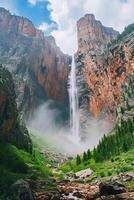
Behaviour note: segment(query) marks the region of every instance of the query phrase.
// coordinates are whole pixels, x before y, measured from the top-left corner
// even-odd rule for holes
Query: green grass
[[[77,166],[75,160],[67,161],[66,163],[59,167],[59,169],[63,171],[64,173],[71,172],[75,173],[76,172],[87,168],[91,168],[94,171],[92,175],[92,179],[94,177],[100,179],[104,177],[107,177],[116,175],[122,172],[134,171],[134,148],[132,149],[126,153],[122,153],[120,156],[116,156],[111,159],[111,160],[100,163],[96,163],[94,159],[92,159]]]
[[[31,134],[31,137],[33,142],[34,150],[33,152],[35,156],[39,163],[45,163],[51,165],[49,166],[53,166],[53,164],[56,163],[47,156],[45,156],[41,153],[45,147],[46,148],[48,149],[49,147],[47,143],[41,138],[38,136],[33,135],[35,134]]]
[[[48,158],[44,158],[46,157],[40,153],[40,150],[37,145],[34,144],[33,150],[34,154],[32,155],[24,151],[17,148],[13,145],[4,142],[0,142],[0,199],[5,200],[7,199],[7,196],[12,196],[12,192],[11,187],[14,182],[21,178],[26,179],[26,178],[36,180],[36,179],[40,179],[45,180],[47,184],[46,189],[47,191],[51,188],[55,189],[55,185],[53,183],[53,178],[52,170],[47,167],[48,162]],[[15,197],[13,197],[13,200],[15,200]]]

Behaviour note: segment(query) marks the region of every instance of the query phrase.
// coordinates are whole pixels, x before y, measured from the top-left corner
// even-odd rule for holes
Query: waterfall
[[[70,109],[70,122],[71,132],[71,136],[74,141],[78,143],[80,140],[79,127],[80,129],[79,124],[79,111],[78,98],[78,94],[76,82],[76,68],[75,64],[74,57],[72,57],[72,65],[69,78],[69,93]]]

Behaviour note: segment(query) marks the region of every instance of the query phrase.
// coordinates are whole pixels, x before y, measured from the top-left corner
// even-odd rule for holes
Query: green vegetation
[[[122,172],[133,171],[134,171],[134,148],[130,148],[132,149],[125,153],[122,153],[118,156],[112,156],[110,160],[101,162],[96,162],[93,158],[85,162],[81,162],[78,166],[75,160],[68,161],[61,166],[60,167],[60,171],[61,169],[64,173],[71,172],[75,173],[76,172],[85,169],[90,168],[94,171],[90,179],[96,178],[98,179],[102,179],[103,177],[107,177],[117,175]]]
[[[130,104],[130,100],[134,98],[134,84],[133,79],[130,78],[129,82],[125,85],[124,85],[122,98],[122,102],[123,102],[119,109],[117,109],[117,114],[118,122],[114,129],[114,131],[108,135],[103,137],[99,143],[96,148],[93,149],[92,154],[89,149],[87,153],[84,152],[82,161],[84,162],[89,160],[93,157],[96,162],[100,162],[111,159],[111,157],[118,155],[123,152],[126,152],[134,146],[134,113],[133,109],[134,109],[133,105]],[[125,118],[123,117],[126,116]]]
[[[125,28],[123,32],[122,33],[118,35],[117,40],[121,40],[126,36],[130,34],[130,33],[134,31],[134,23],[131,24],[126,27]]]
[[[13,195],[12,192],[12,184],[16,181],[21,178],[26,179],[41,180],[45,180],[46,184],[45,189],[48,191],[53,189],[54,190],[56,186],[55,186],[51,177],[53,176],[51,169],[47,167],[47,160],[44,155],[41,154],[40,151],[37,146],[33,148],[34,150],[34,154],[32,155],[28,153],[23,150],[21,150],[16,147],[15,146],[5,142],[0,142],[0,178],[1,176],[0,185],[0,199],[4,200]],[[14,196],[13,196],[12,200],[16,200]]]
[[[104,136],[95,149],[94,148],[93,155],[94,158],[97,162],[110,159],[113,156],[118,155],[122,152],[125,152],[132,148],[133,145],[134,147],[134,133],[133,135],[134,129],[134,118],[133,120],[129,119],[128,121],[121,120],[121,123],[118,125],[117,126],[115,132],[116,130],[116,133],[112,135]]]
[[[81,159],[80,155],[77,155],[76,160],[76,165],[80,165],[81,163]]]
[[[97,147],[93,149],[93,151],[88,150],[88,151],[83,153],[83,155],[77,155],[77,158],[73,160],[67,162],[61,166],[60,165],[60,169],[61,171],[62,169],[63,173],[71,172],[75,173],[76,172],[84,169],[91,168],[93,171],[93,173],[89,179],[90,181],[96,179],[106,179],[110,176],[114,176],[120,174],[118,173],[125,172],[134,171],[134,107],[132,103],[131,105],[131,101],[134,97],[134,85],[133,80],[130,79],[128,83],[123,87],[122,103],[117,110],[117,117],[118,121],[117,124],[109,135],[103,137],[97,146]],[[127,183],[127,188],[129,188],[134,189],[134,185],[130,182]]]
[[[17,108],[16,99],[15,88],[11,73],[5,68],[0,65],[0,91],[1,91],[0,95],[0,99],[2,99],[0,103],[1,103],[0,112],[0,140],[9,142],[10,143],[11,143],[19,148],[26,150],[28,152],[32,153],[32,142],[29,136],[29,134],[25,125],[20,118]]]
[[[108,44],[108,47],[110,47],[114,45],[119,43],[121,41],[127,36],[133,32],[134,32],[134,23],[131,24],[126,27],[125,27],[124,31],[120,34],[118,34],[117,38],[112,41],[112,42]]]

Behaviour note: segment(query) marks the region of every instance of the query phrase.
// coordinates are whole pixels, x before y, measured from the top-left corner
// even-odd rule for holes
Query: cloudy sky
[[[58,46],[66,53],[71,54],[76,51],[77,47],[77,41],[76,22],[79,18],[83,16],[87,13],[92,13],[97,17],[95,18],[99,20],[106,26],[112,26],[117,30],[121,32],[125,26],[131,23],[134,23],[134,0],[0,0],[0,6],[6,8],[16,15],[20,15],[28,18],[32,21],[34,25],[43,31],[45,35],[52,34],[56,39]]]

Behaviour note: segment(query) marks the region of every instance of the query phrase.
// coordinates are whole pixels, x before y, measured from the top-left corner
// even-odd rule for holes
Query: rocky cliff
[[[32,151],[32,143],[27,130],[25,126],[22,122],[19,117],[17,108],[16,99],[15,89],[12,77],[8,70],[0,66],[0,141],[3,140],[5,140],[15,145],[20,148],[22,148],[30,152]]]
[[[93,50],[100,52],[101,54],[101,49],[103,53],[103,50],[104,46],[105,46],[118,35],[118,32],[113,29],[114,28],[104,27],[101,23],[101,22],[96,20],[94,15],[92,14],[86,14],[85,16],[80,19],[77,23],[78,42],[78,50],[85,54],[92,50],[95,51]]]
[[[115,31],[111,28],[104,27],[99,21],[96,21],[94,16],[89,14],[90,15],[86,15],[77,22],[78,32],[78,51],[76,57],[78,84],[79,86],[83,82],[84,86],[80,93],[80,106],[88,109],[89,113],[97,117],[111,117],[115,117],[116,109],[122,99],[121,98],[124,85],[128,83],[128,78],[134,75],[134,29],[130,31],[125,30],[126,34],[119,35],[117,31]]]
[[[64,110],[64,114],[67,113],[67,101],[68,102],[66,85],[68,74],[68,67],[70,59],[67,55],[63,54],[60,50],[56,45],[54,38],[50,36],[48,37],[44,37],[43,33],[35,28],[31,21],[25,18],[11,15],[9,11],[5,10],[4,8],[0,8],[0,63],[7,67],[12,73],[14,77],[16,90],[17,94],[17,101],[19,110],[28,117],[32,114],[36,107],[43,102],[48,99],[52,99],[57,106],[62,110],[63,107],[66,107]]]

